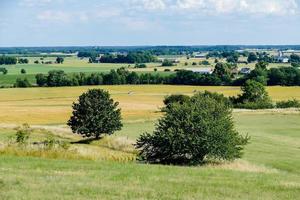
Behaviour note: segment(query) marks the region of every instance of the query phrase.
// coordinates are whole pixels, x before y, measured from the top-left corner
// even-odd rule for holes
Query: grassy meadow
[[[136,139],[141,133],[153,131],[156,121],[162,114],[159,110],[163,105],[162,100],[166,95],[180,93],[191,95],[198,91],[207,90],[222,93],[228,96],[237,95],[240,91],[240,87],[169,86],[165,85],[123,85],[117,86],[40,88],[12,88],[0,90],[0,199],[111,199],[219,199],[262,199],[266,200],[287,199],[297,199],[300,195],[300,112],[296,110],[266,110],[256,111],[234,110],[233,116],[238,131],[243,135],[247,134],[251,137],[251,141],[244,150],[244,157],[231,163],[209,163],[204,166],[185,167],[173,166],[147,165],[134,161],[136,154],[133,145]],[[122,130],[112,136],[106,137],[99,141],[88,143],[79,136],[72,133],[65,125],[71,113],[71,106],[81,93],[86,91],[90,88],[102,88],[109,91],[114,99],[120,102],[124,126]],[[46,151],[34,148],[12,147],[4,145],[12,141],[16,132],[15,127],[23,123],[29,123],[33,131],[30,137],[30,143],[39,142],[51,137],[71,144],[68,150],[52,150]],[[267,90],[274,101],[292,99],[300,99],[300,87],[268,87]]]
[[[244,158],[231,163],[226,163],[219,165],[210,164],[200,167],[181,167],[139,164],[135,162],[115,162],[118,157],[129,156],[104,144],[76,145],[72,148],[79,148],[85,152],[89,149],[97,159],[67,155],[67,157],[39,158],[12,153],[1,153],[0,172],[0,199],[7,199],[91,199],[214,199],[218,200],[229,199],[297,199],[300,194],[300,144],[299,140],[300,114],[282,114],[258,113],[254,114],[236,113],[235,118],[238,130],[244,134],[248,133],[251,137],[251,143],[246,147]],[[114,137],[127,136],[134,139],[142,131],[152,131],[153,123],[145,122],[140,124],[134,123],[126,123],[124,129]],[[1,128],[0,132],[2,140],[14,133],[6,128]],[[71,141],[78,141],[77,136],[66,133],[58,137]],[[34,140],[44,136],[37,131],[33,135]],[[102,154],[107,155],[104,159]]]

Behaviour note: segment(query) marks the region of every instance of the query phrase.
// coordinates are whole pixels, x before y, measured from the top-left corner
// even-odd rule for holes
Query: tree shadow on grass
[[[91,144],[92,142],[98,140],[94,138],[85,138],[87,139],[78,140],[80,141],[71,142],[71,144]]]

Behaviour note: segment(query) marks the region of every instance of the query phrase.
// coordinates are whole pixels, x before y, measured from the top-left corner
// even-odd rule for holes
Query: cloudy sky
[[[73,46],[82,45],[203,45],[226,44],[300,44],[300,0],[0,0],[0,46],[62,46],[69,45]]]

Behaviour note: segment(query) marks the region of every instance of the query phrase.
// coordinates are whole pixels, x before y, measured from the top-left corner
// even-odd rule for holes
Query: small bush
[[[295,99],[292,100],[282,101],[276,103],[276,107],[279,108],[300,108],[300,101],[299,101]]]
[[[167,59],[166,59],[162,62],[162,66],[174,66],[174,63],[171,61]]]
[[[16,80],[16,84],[15,82],[14,87],[23,88],[31,87],[31,85],[27,78],[24,79],[18,78]]]
[[[21,74],[26,74],[26,70],[25,69],[21,69]]]
[[[166,72],[170,72],[172,70],[168,69],[163,70]]]
[[[136,63],[135,68],[147,68],[146,64],[141,63],[143,64],[137,64]]]
[[[30,128],[31,127],[27,124],[23,124],[21,127],[17,128],[16,137],[16,141],[15,139],[16,143],[17,143],[22,145],[27,144],[29,138],[32,131]]]

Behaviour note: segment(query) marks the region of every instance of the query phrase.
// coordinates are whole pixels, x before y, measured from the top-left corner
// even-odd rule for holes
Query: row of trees
[[[0,65],[13,65],[17,63],[17,58],[12,56],[0,56]]]
[[[254,80],[263,84],[264,85],[282,85],[287,86],[300,85],[300,70],[293,68],[276,68],[268,70],[261,64],[257,65],[256,69],[251,72],[250,74],[238,79],[234,79],[234,75],[232,72],[232,65],[221,63],[216,65],[214,72],[211,74],[204,74],[196,73],[191,71],[183,70],[178,71],[174,74],[163,76],[158,73],[147,73],[139,74],[135,72],[130,72],[124,68],[113,70],[106,74],[102,73],[81,73],[67,74],[61,70],[55,70],[49,71],[47,75],[41,74],[36,74],[36,82],[38,86],[47,86],[51,87],[64,86],[99,85],[110,85],[133,84],[164,84],[187,85],[244,85],[247,80]]]
[[[112,54],[106,54],[101,56],[99,60],[98,61],[96,55],[93,55],[91,58],[90,56],[89,62],[93,62],[110,63],[131,63],[129,64],[136,63],[145,63],[154,62],[156,61],[156,57],[155,57],[151,54],[148,52],[136,52],[132,53],[129,53],[125,55],[121,54],[116,55]]]

